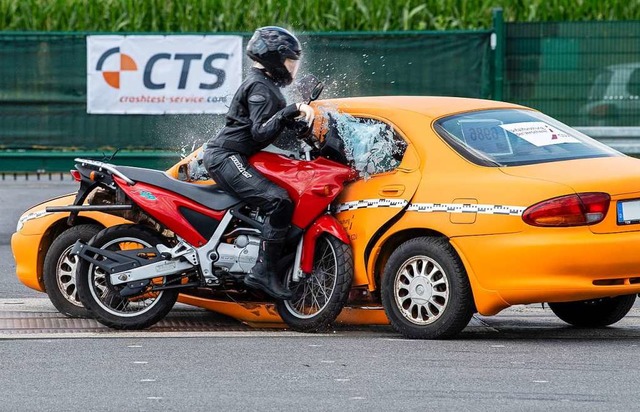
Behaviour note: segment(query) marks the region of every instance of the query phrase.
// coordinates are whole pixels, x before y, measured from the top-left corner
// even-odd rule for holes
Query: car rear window
[[[619,156],[620,153],[575,130],[548,116],[536,111],[515,109],[504,109],[469,112],[443,118],[435,122],[435,129],[455,150],[474,163],[486,166],[513,166],[585,158]]]

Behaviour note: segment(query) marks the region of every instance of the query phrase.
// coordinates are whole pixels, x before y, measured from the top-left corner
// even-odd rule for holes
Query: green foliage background
[[[247,32],[264,25],[280,25],[300,31],[388,31],[466,29],[489,28],[491,24],[491,10],[495,7],[503,7],[506,21],[528,22],[533,21],[634,20],[640,20],[640,1],[633,0],[418,0],[181,0],[0,0],[0,30],[19,31],[57,31],[150,32]]]

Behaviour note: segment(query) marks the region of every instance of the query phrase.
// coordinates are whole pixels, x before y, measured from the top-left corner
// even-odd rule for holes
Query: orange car
[[[342,143],[349,162],[360,172],[362,178],[348,185],[333,206],[333,212],[349,235],[354,258],[354,277],[349,305],[337,320],[352,323],[389,323],[406,337],[439,338],[453,336],[466,326],[474,312],[490,316],[511,305],[544,302],[563,320],[574,325],[594,327],[617,323],[630,309],[640,288],[640,257],[633,251],[640,240],[640,161],[624,155],[533,109],[501,102],[443,97],[369,97],[318,101],[314,106],[326,121],[322,133]],[[11,239],[20,280],[32,288],[48,291],[52,299],[73,276],[70,263],[61,270],[67,260],[55,242],[74,229],[64,228],[64,214],[43,214],[45,205],[70,204],[68,197],[37,206],[22,216],[23,226]],[[182,294],[182,301],[225,313],[250,323],[280,321],[269,304],[243,304]],[[87,213],[80,222],[86,227],[116,224],[114,217]],[[193,176],[194,159],[187,159],[169,172],[174,175]],[[48,275],[48,271],[68,272],[67,277]],[[75,227],[74,238],[85,232]]]

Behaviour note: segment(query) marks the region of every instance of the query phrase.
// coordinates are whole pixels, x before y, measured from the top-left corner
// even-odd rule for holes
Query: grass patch
[[[114,32],[247,32],[264,25],[280,25],[293,28],[297,31],[388,31],[470,29],[487,28],[491,27],[491,10],[498,6],[503,8],[506,21],[528,22],[535,21],[635,20],[640,19],[640,2],[613,0],[608,1],[596,0],[426,0],[263,0],[254,2],[245,0],[15,0],[0,0],[0,23],[2,30],[15,31],[91,31]]]

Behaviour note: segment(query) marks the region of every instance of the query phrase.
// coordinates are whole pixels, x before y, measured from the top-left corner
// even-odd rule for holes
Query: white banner
[[[159,36],[127,36],[87,36],[87,112],[94,114],[143,114],[226,113],[233,96],[242,81],[242,38],[238,36],[193,36],[189,35]]]

